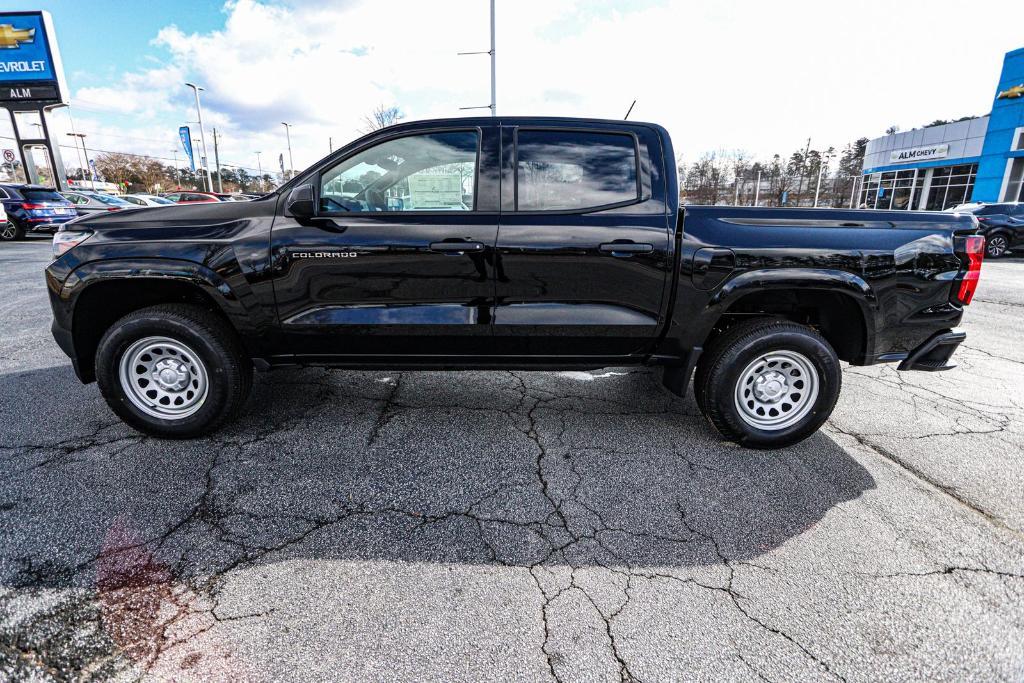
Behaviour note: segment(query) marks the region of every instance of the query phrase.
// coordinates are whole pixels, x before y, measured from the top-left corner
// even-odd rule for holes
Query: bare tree
[[[405,116],[397,106],[386,107],[381,103],[369,114],[363,117],[364,126],[362,132],[367,133],[382,129],[395,124]]]

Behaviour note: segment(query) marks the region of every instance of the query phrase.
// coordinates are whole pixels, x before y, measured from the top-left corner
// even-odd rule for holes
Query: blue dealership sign
[[[179,129],[179,135],[184,149],[190,161],[190,170],[194,173],[196,169],[194,159],[192,143],[190,135],[190,128],[187,126],[181,126]]]
[[[41,100],[65,102],[67,91],[51,18],[48,12],[0,12],[0,102]]]

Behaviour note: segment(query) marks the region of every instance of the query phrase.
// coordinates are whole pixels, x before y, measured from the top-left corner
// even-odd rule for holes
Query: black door
[[[317,216],[307,220],[278,215],[272,233],[275,293],[280,321],[291,353],[352,362],[371,362],[384,356],[407,355],[411,363],[490,352],[494,248],[497,230],[496,128],[473,128],[461,130],[428,130],[379,136],[316,173]]]
[[[497,247],[498,260],[494,322],[495,345],[504,354],[529,356],[590,357],[636,354],[648,348],[660,329],[671,252],[659,139],[646,127],[581,129],[567,128],[502,128],[503,164],[502,206]]]

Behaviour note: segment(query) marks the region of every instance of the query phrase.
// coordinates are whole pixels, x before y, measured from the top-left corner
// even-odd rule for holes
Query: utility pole
[[[759,169],[757,174],[757,178],[755,187],[755,191],[754,202],[753,206],[758,206],[759,200],[759,194],[761,179],[761,170]]]
[[[260,187],[261,191],[265,191],[265,187],[264,182],[260,156],[262,152],[256,151],[255,153],[257,157]]]
[[[81,141],[82,149],[85,157],[86,169],[85,169],[89,174],[92,190],[95,191],[95,177],[92,171],[91,163],[88,157],[87,149],[85,143],[86,134],[82,133],[69,133],[66,135],[77,138]],[[77,151],[77,144],[76,149]]]
[[[333,142],[332,137],[329,136],[329,153],[333,153]]]
[[[294,166],[293,162],[291,145],[290,140],[290,130],[291,124],[282,121],[282,125],[286,128],[287,143],[289,155],[289,179],[294,176]]]
[[[826,154],[824,158],[824,163],[819,159],[819,171],[817,179],[816,187],[813,207],[818,208],[821,183],[823,173],[827,165],[831,158],[832,154]]]
[[[490,0],[490,51],[461,52],[456,54],[461,56],[468,55],[488,54],[490,56],[491,78],[490,85],[491,95],[490,104],[486,106],[481,106],[459,107],[460,110],[482,109],[485,108],[490,109],[492,117],[497,115],[496,103],[496,32],[495,9],[495,0]]]
[[[490,107],[492,116],[496,116],[496,59],[495,0],[490,0],[490,47],[491,77],[491,100]]]
[[[223,193],[222,176],[219,162],[218,141],[216,128],[214,126],[213,131],[216,170],[218,175],[218,192]]]
[[[181,185],[180,180],[180,169],[178,163],[177,150],[176,148],[172,150],[174,157],[175,177],[176,185],[176,189],[179,189]]]
[[[213,191],[212,177],[208,163],[208,157],[206,147],[206,138],[203,124],[201,107],[199,93],[203,88],[192,83],[185,83],[186,86],[192,88],[194,92],[198,118],[198,122],[202,139],[203,165],[205,167],[207,182],[207,188],[209,192]]]

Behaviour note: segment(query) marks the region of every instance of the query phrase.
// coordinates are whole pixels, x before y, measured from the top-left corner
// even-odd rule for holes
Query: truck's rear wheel
[[[783,320],[757,319],[735,325],[715,340],[699,366],[694,381],[697,402],[702,412],[723,436],[744,446],[755,448],[781,448],[801,441],[816,431],[831,414],[841,387],[841,372],[837,356],[826,340],[808,327]]]
[[[218,316],[197,306],[170,304],[150,307],[129,314],[114,323],[100,341],[96,356],[96,373],[100,390],[110,406],[126,423],[147,434],[167,438],[189,438],[209,433],[240,410],[251,388],[252,368],[230,327]]]

